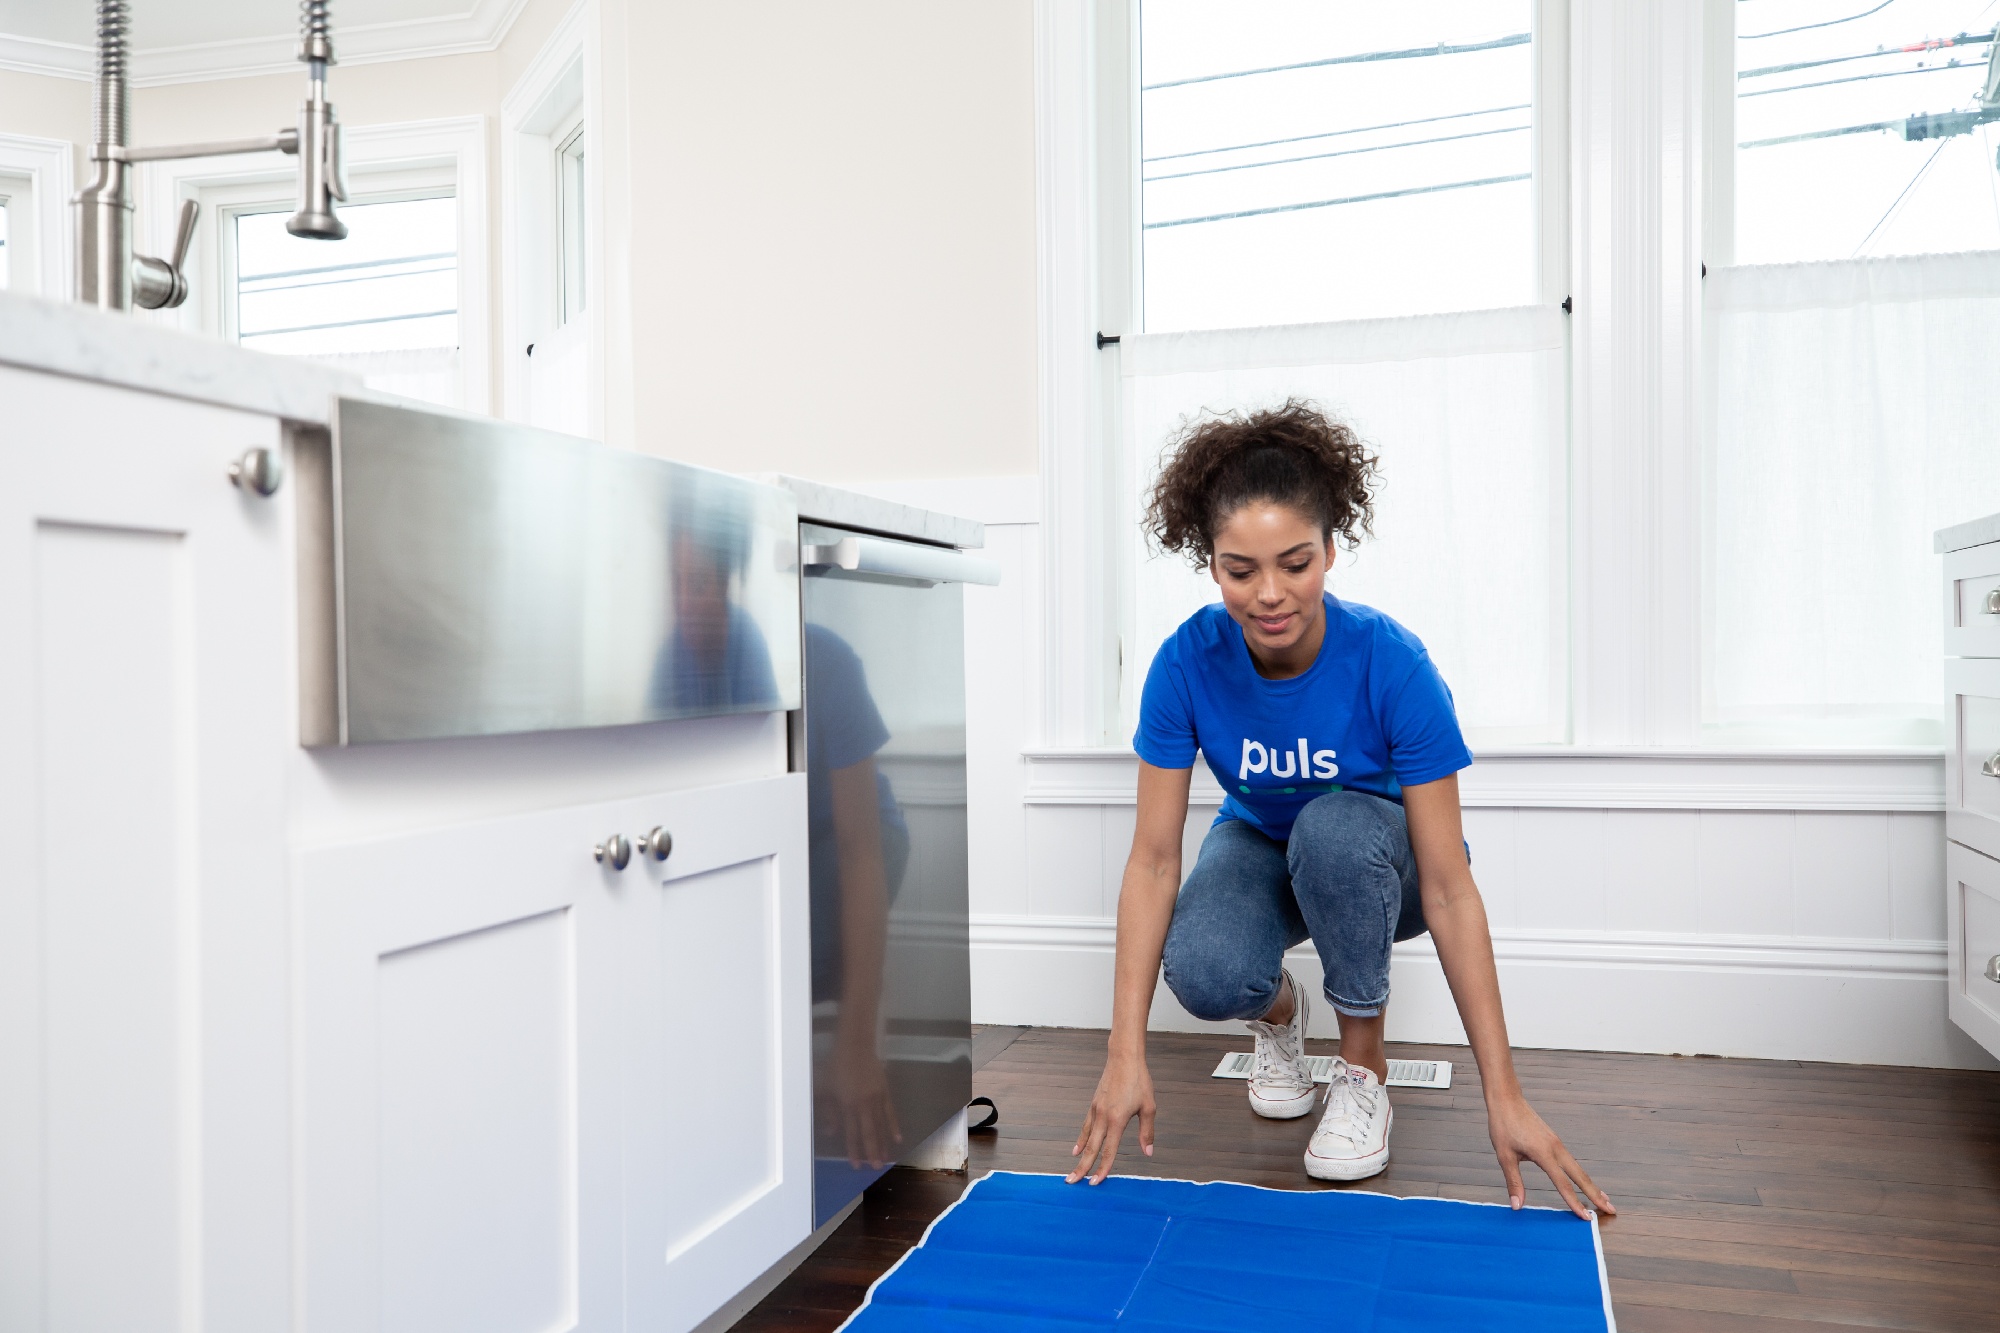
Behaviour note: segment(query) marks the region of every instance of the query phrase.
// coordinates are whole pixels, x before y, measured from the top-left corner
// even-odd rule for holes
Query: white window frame
[[[604,345],[604,174],[596,127],[602,124],[598,56],[591,0],[577,0],[503,100],[501,111],[502,253],[502,411],[509,420],[529,420],[531,383],[528,347],[540,344],[586,357],[588,435],[604,438],[605,405],[602,349]],[[584,170],[584,301],[580,317],[564,323],[560,151],[579,129],[600,167]]]
[[[1712,148],[1712,135],[1728,142],[1727,86],[1734,69],[1730,0],[1570,0],[1557,8],[1568,69],[1559,81],[1541,75],[1542,106],[1567,124],[1561,171],[1542,170],[1544,218],[1565,220],[1542,228],[1544,298],[1570,297],[1571,744],[1519,748],[1526,755],[1684,754],[1783,764],[1800,750],[1707,744],[1701,730],[1700,475],[1703,262],[1725,262],[1728,236],[1715,217],[1728,204],[1731,163]],[[1095,62],[1117,45],[1108,5],[1036,0],[1039,370],[1047,638],[1040,748],[1126,747],[1109,731],[1118,581],[1103,538],[1118,483],[1100,441],[1115,438],[1116,361],[1095,349],[1094,334],[1127,332],[1105,315],[1135,283],[1131,268],[1099,250],[1120,217],[1101,189],[1105,162],[1131,177],[1130,109],[1106,95]],[[1869,747],[1811,749],[1814,760],[1891,752]]]
[[[585,160],[589,144],[580,107],[571,120],[550,137],[555,155],[557,218],[556,265],[559,277],[557,307],[558,322],[565,327],[579,319],[588,308],[587,283],[589,253],[587,243],[587,201],[572,183],[572,162]],[[577,173],[587,191],[588,172],[580,167]]]
[[[350,196],[355,203],[454,194],[457,203],[459,408],[478,413],[491,412],[492,359],[485,116],[472,116],[373,126],[343,126],[342,150]],[[234,339],[233,225],[219,225],[244,212],[295,206],[296,160],[288,155],[273,153],[147,163],[138,171],[135,250],[161,255],[170,252],[180,201],[191,198],[203,203],[203,214],[189,255],[189,299],[182,307],[145,316],[186,330]]]
[[[1040,388],[1047,637],[1041,734],[1045,746],[1121,746],[1119,693],[1128,655],[1147,651],[1122,640],[1133,592],[1131,478],[1124,475],[1118,355],[1097,342],[1099,334],[1119,336],[1143,328],[1138,0],[1096,0],[1088,5],[1036,0]],[[1534,144],[1538,241],[1535,288],[1540,304],[1560,305],[1572,290],[1570,169],[1574,137],[1570,117],[1570,0],[1535,0],[1536,100]],[[1575,691],[1578,627],[1572,619],[1570,682]]]
[[[73,176],[74,147],[69,141],[0,133],[0,176],[27,180],[27,189],[9,197],[9,291],[55,299],[69,299],[74,289],[74,238],[69,216],[69,201],[74,191]]]

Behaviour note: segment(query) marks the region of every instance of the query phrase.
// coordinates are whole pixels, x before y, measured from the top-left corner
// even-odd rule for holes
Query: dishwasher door
[[[815,1229],[965,1106],[971,1095],[963,596],[954,561],[975,572],[982,563],[951,551],[803,523],[804,719],[793,735],[808,775],[815,1141],[814,1220]]]

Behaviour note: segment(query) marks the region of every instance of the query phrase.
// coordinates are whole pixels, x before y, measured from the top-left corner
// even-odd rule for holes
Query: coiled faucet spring
[[[317,66],[333,61],[331,37],[330,0],[299,0],[301,35],[299,59],[310,62]]]
[[[98,64],[94,103],[93,135],[95,144],[121,146],[126,144],[129,128],[127,95],[129,8],[126,0],[97,0],[97,36]]]

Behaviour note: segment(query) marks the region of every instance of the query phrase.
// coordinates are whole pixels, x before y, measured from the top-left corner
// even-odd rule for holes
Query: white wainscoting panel
[[[1618,880],[1615,891],[1607,894],[1603,924],[1608,930],[1691,933],[1697,929],[1696,901],[1688,889],[1698,876],[1697,833],[1703,814],[1692,810],[1615,810],[1605,810],[1602,831],[1605,846],[1615,852]]]
[[[1496,930],[1493,937],[1512,1040],[1517,1047],[1614,1050],[1934,1067],[1995,1068],[1994,1061],[1943,1018],[1945,955],[1942,941],[1810,940],[1633,932]],[[975,1020],[1078,1028],[1109,1025],[1115,925],[1108,919],[988,917],[973,920]],[[1392,1040],[1463,1043],[1465,1037],[1433,950],[1421,938],[1396,947],[1388,1033]],[[1239,1024],[1201,1022],[1186,1014],[1162,984],[1156,994],[1150,1026],[1165,1031],[1241,1031]],[[1292,952],[1287,963],[1303,985],[1318,987],[1322,974],[1309,943]],[[1332,1014],[1323,1009],[1315,1014],[1313,1036],[1337,1036]]]
[[[1889,819],[1889,854],[1891,937],[1899,939],[1939,940],[1946,938],[1947,928],[1944,897],[1937,891],[1945,872],[1945,849],[1937,816],[1894,814]]]

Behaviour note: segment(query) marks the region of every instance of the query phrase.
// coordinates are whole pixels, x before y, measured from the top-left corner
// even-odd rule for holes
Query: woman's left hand
[[[1523,1160],[1533,1161],[1546,1173],[1565,1202],[1580,1219],[1591,1215],[1578,1195],[1584,1196],[1602,1213],[1615,1216],[1616,1210],[1607,1196],[1587,1175],[1559,1138],[1518,1092],[1496,1097],[1488,1102],[1489,1133],[1506,1182],[1511,1207],[1518,1210],[1526,1200],[1520,1165]]]

